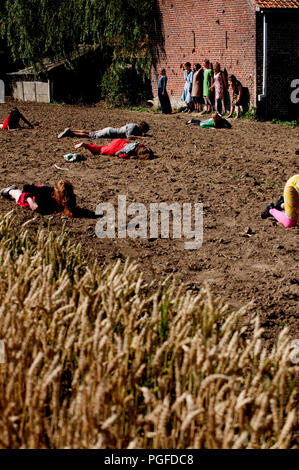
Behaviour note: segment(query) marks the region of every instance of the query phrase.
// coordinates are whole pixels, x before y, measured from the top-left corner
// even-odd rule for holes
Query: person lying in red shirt
[[[75,145],[76,149],[84,148],[90,151],[91,153],[96,154],[113,156],[117,156],[120,158],[134,158],[138,159],[147,160],[153,157],[153,153],[151,149],[145,147],[145,145],[138,142],[133,142],[133,143],[128,140],[122,139],[115,139],[108,145],[98,145],[90,144],[82,142]]]

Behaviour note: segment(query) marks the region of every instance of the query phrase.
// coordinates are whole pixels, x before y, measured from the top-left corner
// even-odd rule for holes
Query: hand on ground
[[[85,143],[84,142],[80,142],[82,143],[75,144],[75,147],[76,149],[85,148]]]

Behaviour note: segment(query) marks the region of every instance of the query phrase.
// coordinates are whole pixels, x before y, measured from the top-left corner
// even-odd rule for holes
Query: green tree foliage
[[[148,43],[148,34],[155,4],[155,0],[12,0],[1,0],[0,5],[0,34],[6,41],[10,49],[13,60],[22,60],[25,65],[33,65],[37,70],[41,65],[43,57],[49,57],[69,59],[76,50],[79,44],[92,44],[101,46],[103,54],[110,54],[111,70],[118,68],[120,63],[132,63],[137,74],[144,82],[150,75],[150,57]]]

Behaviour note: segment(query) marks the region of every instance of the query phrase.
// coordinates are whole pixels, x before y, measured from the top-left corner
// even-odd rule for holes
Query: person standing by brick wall
[[[233,117],[232,116],[236,108],[236,118],[240,118],[240,107],[242,103],[242,98],[243,92],[242,85],[240,81],[236,79],[235,75],[229,75],[228,80],[229,84],[232,88],[233,94],[232,100],[232,104],[229,116],[226,116],[229,118]]]
[[[163,114],[170,114],[172,111],[170,102],[168,94],[166,89],[167,81],[166,70],[163,68],[160,73],[160,77],[158,83],[158,95],[161,107],[161,110]]]
[[[222,114],[222,103],[224,99],[224,91],[227,90],[227,85],[224,73],[221,70],[219,62],[215,62],[214,78],[214,82],[211,87],[211,91],[213,88],[215,91],[215,103],[216,111],[220,114]],[[225,107],[224,110],[225,112]]]
[[[191,93],[192,89],[193,77],[193,72],[191,69],[191,64],[190,62],[186,62],[184,66],[185,68],[184,74],[185,84],[182,95],[181,96],[181,100],[186,103],[187,108],[186,111],[190,113],[192,110],[192,104],[193,106]]]
[[[210,62],[207,58],[204,62],[204,67],[203,88],[203,96],[205,104],[205,110],[202,114],[207,114],[211,112],[212,106],[211,97],[212,93],[211,88],[213,81],[212,71],[210,67]]]
[[[191,92],[195,110],[197,112],[201,111],[200,110],[201,103],[202,89],[202,78],[203,80],[202,74],[202,70],[201,65],[197,63],[198,64],[194,64],[193,73],[193,77],[192,92]]]

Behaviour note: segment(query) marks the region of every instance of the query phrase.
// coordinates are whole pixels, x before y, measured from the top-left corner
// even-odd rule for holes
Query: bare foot
[[[76,149],[85,148],[85,143],[84,142],[80,142],[82,143],[75,144],[75,147]]]

